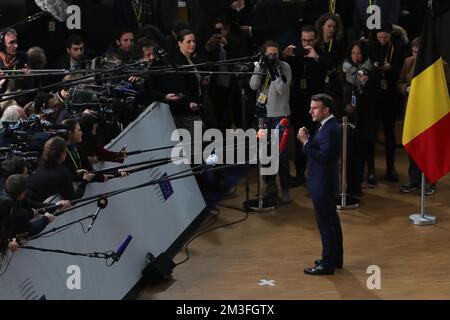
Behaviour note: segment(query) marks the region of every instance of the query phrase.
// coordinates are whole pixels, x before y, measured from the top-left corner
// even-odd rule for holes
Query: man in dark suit
[[[323,94],[313,95],[311,99],[310,113],[313,121],[319,122],[318,129],[314,137],[310,137],[306,128],[301,128],[298,133],[297,137],[303,145],[303,152],[308,156],[308,174],[307,179],[308,189],[312,197],[317,223],[321,236],[323,250],[321,259],[315,261],[315,266],[304,270],[305,274],[314,275],[327,275],[334,274],[336,268],[342,268],[343,260],[343,240],[340,222],[336,209],[335,196],[338,190],[339,179],[338,174],[338,160],[340,152],[341,142],[341,129],[336,119],[333,115],[334,103],[333,99],[329,95]]]

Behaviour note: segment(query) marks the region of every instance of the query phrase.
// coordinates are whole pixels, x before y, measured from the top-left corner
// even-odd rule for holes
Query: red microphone
[[[280,144],[279,148],[280,152],[284,152],[286,148],[287,144],[288,137],[289,133],[289,121],[287,118],[283,118],[280,122],[280,126],[283,126],[284,128],[283,133]]]

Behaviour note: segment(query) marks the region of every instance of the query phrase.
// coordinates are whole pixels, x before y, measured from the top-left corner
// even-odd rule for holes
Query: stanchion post
[[[359,199],[346,194],[347,184],[347,156],[348,134],[348,128],[351,124],[350,125],[348,121],[348,117],[344,116],[342,120],[342,130],[343,134],[342,151],[342,157],[341,180],[341,193],[336,198],[336,206],[338,210],[350,210],[359,208],[360,203]]]

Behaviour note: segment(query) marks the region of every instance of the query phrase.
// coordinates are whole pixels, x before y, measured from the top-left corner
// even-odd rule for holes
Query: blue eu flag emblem
[[[171,184],[169,180],[168,181],[160,182],[159,185],[160,188],[165,201],[167,201],[174,192]],[[160,177],[163,178],[164,178],[168,176],[167,173],[165,173]]]

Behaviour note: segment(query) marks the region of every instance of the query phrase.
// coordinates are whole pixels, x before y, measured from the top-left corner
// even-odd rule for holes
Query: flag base
[[[433,225],[437,223],[437,218],[434,216],[417,214],[411,214],[409,218],[410,222],[418,226],[424,226]]]
[[[276,208],[276,199],[272,200],[273,199],[263,199],[262,203],[259,199],[254,199],[253,200],[249,200],[249,201],[244,203],[244,208],[251,212],[261,212],[259,213],[267,212],[271,212],[275,210]]]
[[[336,197],[336,206],[337,210],[353,210],[359,208],[360,204],[360,200],[352,196],[346,194],[342,194]]]

